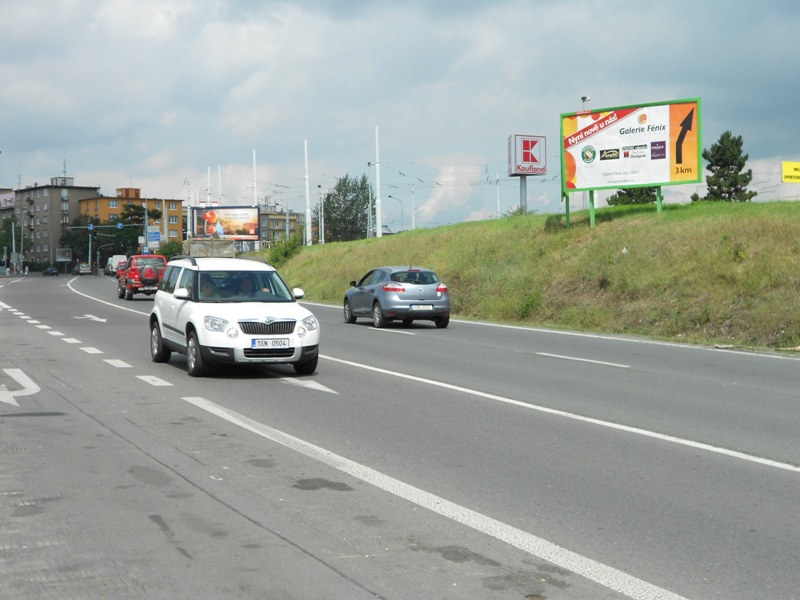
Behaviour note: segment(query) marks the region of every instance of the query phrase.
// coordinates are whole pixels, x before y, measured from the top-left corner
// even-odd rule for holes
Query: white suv
[[[274,363],[292,364],[297,374],[312,374],[318,365],[319,324],[315,316],[296,301],[305,294],[300,288],[290,289],[275,269],[266,263],[254,260],[230,258],[198,258],[178,256],[169,261],[156,293],[149,319],[151,359],[156,362],[168,362],[173,351],[186,355],[188,374],[202,377],[213,363],[257,364]]]

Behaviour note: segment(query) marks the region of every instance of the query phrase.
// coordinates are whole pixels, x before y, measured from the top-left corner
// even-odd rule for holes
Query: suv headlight
[[[204,327],[208,330],[214,332],[223,332],[230,338],[234,338],[238,336],[238,329],[230,324],[227,320],[212,316],[206,316],[204,319]]]
[[[319,328],[319,324],[315,317],[316,316],[311,315],[305,318],[304,318],[300,327],[298,327],[296,333],[299,338],[305,337],[308,332],[316,330]]]

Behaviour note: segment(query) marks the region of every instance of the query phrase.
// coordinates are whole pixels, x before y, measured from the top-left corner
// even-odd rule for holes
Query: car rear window
[[[410,270],[408,271],[399,271],[392,273],[390,277],[391,281],[402,283],[407,283],[425,285],[436,283],[438,282],[438,276],[433,271],[426,271]]]
[[[163,258],[157,257],[148,258],[138,258],[137,265],[140,269],[147,266],[152,266],[157,268],[161,268],[165,266],[165,262]]]

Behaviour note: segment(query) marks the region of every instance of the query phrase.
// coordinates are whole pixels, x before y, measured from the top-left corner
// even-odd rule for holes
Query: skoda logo
[[[263,320],[263,321],[266,325],[270,325],[274,323],[275,321],[276,320],[272,317],[268,317]]]

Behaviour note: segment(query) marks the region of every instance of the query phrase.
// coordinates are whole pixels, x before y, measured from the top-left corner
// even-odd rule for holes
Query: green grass
[[[357,279],[371,267],[388,264],[412,264],[433,267],[450,288],[455,317],[597,332],[631,334],[696,343],[763,349],[787,349],[800,347],[800,202],[704,203],[665,206],[661,214],[652,206],[609,207],[596,211],[596,227],[590,228],[588,211],[573,213],[569,230],[563,226],[563,216],[527,215],[406,232],[377,239],[307,247],[280,268],[290,285],[304,288],[308,300],[340,304],[349,281]]]

